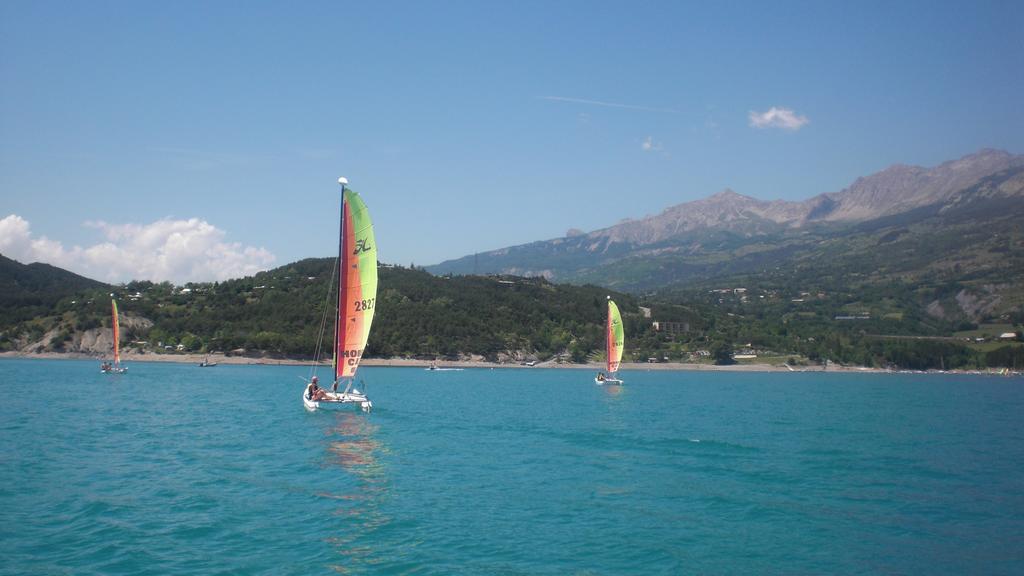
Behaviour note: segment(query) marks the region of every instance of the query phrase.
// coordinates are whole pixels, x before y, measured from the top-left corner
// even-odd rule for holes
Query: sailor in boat
[[[306,397],[312,401],[318,401],[323,400],[326,396],[326,391],[319,388],[318,383],[318,376],[313,376],[308,386],[307,385]]]
[[[606,380],[606,377],[604,373],[603,372],[599,372],[596,377],[597,380],[602,382]]]

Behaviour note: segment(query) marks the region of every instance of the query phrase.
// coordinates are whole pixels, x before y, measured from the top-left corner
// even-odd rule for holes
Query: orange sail
[[[119,325],[118,312],[116,300],[112,299],[112,316],[113,338],[114,360],[114,368],[116,369],[120,367],[119,344]]]
[[[355,191],[344,189],[342,207],[339,255],[339,284],[337,308],[338,312],[335,335],[335,378],[353,378],[367,342],[374,314],[377,289],[377,250],[372,225],[366,205]]]

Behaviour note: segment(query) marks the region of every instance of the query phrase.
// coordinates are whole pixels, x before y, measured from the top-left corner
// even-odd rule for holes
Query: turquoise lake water
[[[572,370],[470,370],[451,372],[366,367],[359,372],[377,409],[368,416],[355,411],[307,413],[301,403],[303,367],[223,365],[204,369],[189,365],[132,362],[128,375],[100,375],[97,361],[0,360],[0,574],[738,574],[1021,574],[1024,566],[1024,379],[974,376],[873,374],[624,372],[625,387],[596,387],[592,372]]]

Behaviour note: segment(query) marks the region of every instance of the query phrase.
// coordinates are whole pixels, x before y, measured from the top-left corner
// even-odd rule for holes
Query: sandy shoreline
[[[891,370],[852,366],[829,365],[827,369],[821,366],[788,366],[784,364],[744,363],[723,366],[710,364],[666,362],[662,363],[621,363],[622,372],[656,371],[758,372],[795,372],[862,373],[883,373],[904,372],[925,373],[908,370]],[[227,365],[262,365],[307,366],[311,364],[309,360],[293,359],[260,358],[214,354],[140,354],[128,353],[121,356],[125,365],[137,362],[168,362],[199,365],[205,360],[211,363]],[[604,370],[604,363],[572,364],[560,364],[553,362],[538,362],[534,367],[518,363],[496,363],[484,361],[443,361],[435,363],[439,368],[512,369],[528,370],[538,368],[555,369],[586,370],[596,372]],[[0,358],[50,359],[55,360],[92,360],[98,363],[109,358],[82,353],[38,353],[0,352]],[[367,358],[362,360],[361,366],[398,367],[425,369],[432,363],[424,360],[398,358],[388,359]],[[948,374],[1000,375],[999,370],[968,370],[932,371],[927,373]],[[1012,372],[1008,375],[1019,376],[1022,372]],[[330,362],[322,362],[321,366],[330,366]]]
[[[309,360],[243,357],[214,354],[139,354],[127,353],[122,355],[122,363],[127,364],[135,362],[172,362],[198,365],[205,360],[211,363],[230,365],[288,365],[303,366],[311,364]],[[789,368],[785,366],[760,363],[745,363],[723,366],[708,364],[666,362],[662,363],[622,363],[621,371],[717,371],[752,372],[823,371],[822,367],[818,366]],[[576,364],[560,364],[553,362],[539,362],[534,367],[516,363],[497,363],[482,361],[446,361],[436,363],[439,368],[532,369],[537,368],[548,368],[602,371],[605,365],[600,363]],[[34,353],[2,352],[0,358],[65,359],[93,360],[100,362],[107,358],[81,353]],[[397,358],[391,359],[366,358],[361,362],[362,366],[408,367],[425,368],[430,365],[430,361]],[[884,372],[876,369],[839,367],[829,366],[828,371],[852,371],[856,372],[873,371]]]

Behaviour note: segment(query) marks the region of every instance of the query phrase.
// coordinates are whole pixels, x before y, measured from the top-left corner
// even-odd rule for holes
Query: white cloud
[[[659,152],[663,150],[662,143],[653,141],[652,136],[647,136],[641,145],[641,149],[646,152]]]
[[[33,239],[29,223],[19,216],[12,214],[0,220],[0,253],[25,263],[44,262],[93,278],[110,282],[119,282],[132,279],[176,282],[223,280],[249,275],[268,268],[276,258],[264,248],[256,248],[225,241],[225,232],[201,219],[176,220],[164,219],[148,224],[109,224],[105,222],[85,222],[86,226],[100,230],[106,240],[91,246],[65,249],[61,243],[42,236]]]
[[[25,249],[30,242],[30,234],[28,222],[16,215],[10,215],[0,221],[0,253],[7,255],[12,255]]]
[[[780,128],[793,131],[798,130],[810,122],[806,116],[798,115],[791,109],[775,107],[771,107],[768,111],[763,112],[749,111],[749,126],[760,129],[769,128]]]

